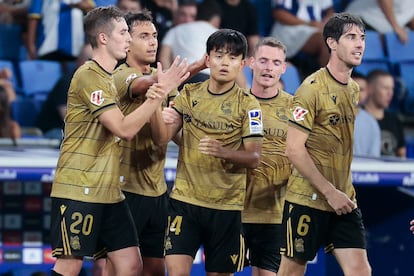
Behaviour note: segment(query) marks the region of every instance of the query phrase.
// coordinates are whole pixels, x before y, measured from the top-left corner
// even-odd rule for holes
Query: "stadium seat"
[[[19,123],[21,127],[32,127],[34,126],[41,107],[43,101],[37,100],[30,97],[25,97],[19,96],[12,104],[12,115],[13,119]]]
[[[394,32],[385,34],[385,43],[388,57],[389,61],[393,64],[409,62],[414,62],[414,31],[408,31],[409,38],[407,43],[403,44],[398,38]]]
[[[17,61],[20,60],[21,54],[21,48],[23,44],[21,37],[21,26],[14,24],[0,24],[0,59],[5,60]]]
[[[403,105],[402,110],[403,108],[403,113],[410,116],[414,115],[414,61],[410,63],[401,63],[397,66],[399,67],[400,79],[402,82],[405,88],[405,96],[402,103]]]
[[[289,93],[293,95],[296,91],[296,89],[300,86],[301,82],[300,74],[299,73],[298,69],[294,65],[289,63],[287,66],[286,71],[281,77],[282,80],[284,84],[284,90]]]
[[[31,96],[37,98],[45,99],[56,83],[62,75],[62,68],[60,63],[55,61],[37,60],[25,60],[19,62],[19,67],[21,76],[22,86],[22,90],[25,96]]]
[[[366,76],[370,71],[379,69],[392,73],[390,70],[390,68],[388,62],[382,61],[365,61],[363,60],[361,64],[359,66],[355,67],[355,70]]]
[[[384,71],[390,72],[390,68],[387,56],[385,54],[384,48],[381,39],[380,35],[378,32],[371,30],[366,30],[366,46],[361,65],[355,68],[357,71],[365,75],[366,75],[371,71],[377,69],[386,70]]]

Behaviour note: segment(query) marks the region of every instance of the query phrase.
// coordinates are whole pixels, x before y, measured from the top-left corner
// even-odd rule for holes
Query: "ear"
[[[211,66],[210,62],[210,58],[209,54],[206,54],[205,59],[205,63],[208,68],[210,68],[210,64]]]
[[[250,59],[248,61],[248,65],[250,69],[253,69],[254,61],[255,63],[255,58],[252,56],[251,56],[247,59]]]
[[[337,46],[337,42],[334,38],[330,37],[329,36],[326,40],[328,46],[331,50],[332,51],[336,51]]]
[[[99,43],[99,44],[103,44],[106,45],[107,43],[107,35],[104,33],[102,32],[98,34],[97,39]]]

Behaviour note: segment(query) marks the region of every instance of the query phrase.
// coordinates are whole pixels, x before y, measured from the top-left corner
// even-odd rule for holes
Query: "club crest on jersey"
[[[298,107],[295,108],[293,112],[293,119],[296,121],[300,121],[304,120],[305,115],[309,112],[309,111],[303,108],[298,106]]]
[[[137,74],[135,73],[130,74],[128,77],[127,77],[125,82],[127,83],[125,84],[129,84],[133,79],[137,78]]]
[[[262,134],[263,129],[262,118],[262,111],[260,110],[250,110],[248,114],[249,118],[250,126],[250,133],[253,134]]]
[[[100,106],[104,101],[103,95],[103,91],[102,90],[92,91],[90,98],[90,102],[95,105]]]

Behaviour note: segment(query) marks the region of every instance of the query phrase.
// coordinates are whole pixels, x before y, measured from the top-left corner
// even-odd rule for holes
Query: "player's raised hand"
[[[180,56],[177,56],[174,60],[169,69],[164,72],[162,68],[162,65],[159,61],[157,64],[157,75],[158,83],[162,84],[163,88],[169,92],[174,89],[175,89],[190,76],[190,71],[189,73],[188,68],[187,59],[180,60]]]

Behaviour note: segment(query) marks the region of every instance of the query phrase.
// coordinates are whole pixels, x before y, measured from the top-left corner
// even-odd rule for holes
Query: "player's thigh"
[[[244,240],[241,234],[241,211],[233,210],[220,210],[205,208],[201,213],[199,219],[202,223],[202,228],[204,229],[202,238],[204,247],[205,259],[205,267],[207,272],[230,273],[240,271],[244,268],[245,255],[246,251],[245,250]]]
[[[280,263],[281,230],[281,224],[243,224],[243,230],[245,237],[246,249],[248,250],[248,254],[249,264],[252,266],[271,271],[276,272],[278,271]]]
[[[333,254],[336,258],[344,273],[344,275],[348,276],[352,275],[353,276],[367,276],[371,275],[371,268],[368,260],[367,253],[365,249],[355,248],[342,248],[338,249],[334,249]]]
[[[165,248],[165,256],[174,255],[189,255],[193,260],[201,244],[201,235],[202,227],[199,222],[200,210],[201,207],[197,206],[173,199],[169,199],[168,220],[166,233]]]
[[[167,223],[168,211],[168,193],[157,197],[147,197],[141,196],[141,209],[133,209],[131,208],[135,223],[138,230],[138,235],[142,257],[155,258],[164,258],[164,246]],[[143,216],[143,219],[139,218]]]
[[[100,242],[106,249],[107,253],[114,251],[126,248],[133,247],[138,247],[138,237],[136,231],[135,225],[130,211],[125,201],[120,201],[122,202],[111,204],[106,204],[104,212],[105,212],[105,216],[104,216],[101,229]]]
[[[282,235],[281,254],[293,259],[308,261],[312,260],[316,255],[320,247],[325,244],[329,231],[329,222],[331,214],[332,213],[319,210],[305,206],[285,201],[282,225]]]
[[[104,216],[104,205],[99,203],[87,203],[68,199],[58,198],[52,198],[51,219],[51,244],[53,251],[53,256],[58,258],[65,256],[79,256],[77,257],[91,256],[95,253],[102,227],[102,220]]]

